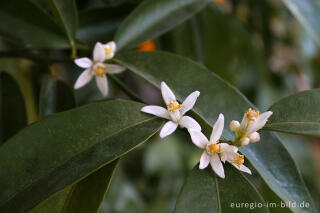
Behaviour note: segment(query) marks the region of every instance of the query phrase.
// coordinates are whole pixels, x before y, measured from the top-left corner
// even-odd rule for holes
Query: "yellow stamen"
[[[175,100],[171,101],[169,101],[171,102],[167,105],[171,113],[172,111],[173,113],[177,110],[181,109],[182,108],[182,104],[180,104]]]
[[[236,156],[234,160],[231,161],[236,164],[237,164],[239,168],[240,168],[240,167],[244,162],[244,155],[241,155],[236,153],[235,156]]]
[[[99,65],[95,65],[93,68],[94,72],[94,74],[99,77],[104,77],[106,75],[107,71],[107,67],[101,64],[97,64]]]
[[[111,47],[105,47],[104,50],[106,55],[108,55],[112,53],[113,51]]]
[[[260,112],[258,110],[254,110],[250,108],[247,110],[246,109],[246,113],[245,111],[247,117],[249,121],[255,121],[258,117]]]
[[[221,145],[219,144],[209,144],[207,147],[207,152],[210,154],[215,154],[219,152],[221,152]],[[216,142],[219,143],[219,141]]]

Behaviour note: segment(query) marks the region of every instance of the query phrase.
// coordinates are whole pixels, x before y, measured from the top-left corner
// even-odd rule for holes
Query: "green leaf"
[[[103,167],[97,171],[93,173],[83,180],[76,185],[72,191],[72,197],[68,200],[68,204],[64,210],[65,213],[72,212],[77,213],[79,212],[94,213],[98,212],[98,210],[102,202],[106,192],[108,189],[114,172],[119,160],[115,160],[115,161]]]
[[[0,145],[23,128],[23,127],[27,125],[27,118],[25,104],[24,99],[18,84],[9,74],[4,72],[0,72],[0,117],[1,115],[0,122],[1,122],[0,127]]]
[[[84,11],[81,11],[79,15],[79,28],[77,32],[77,38],[83,41],[91,43],[89,44],[94,44],[98,41],[105,43],[113,39],[114,34],[119,27],[124,18],[132,11],[132,6],[124,5],[126,6],[117,7],[116,9],[112,7],[106,7],[89,9]]]
[[[0,35],[19,43],[27,47],[42,48],[64,48],[69,46],[68,41],[64,35],[63,31],[59,27],[51,18],[48,14],[47,14],[40,8],[30,1],[28,0],[12,0],[8,1],[2,1],[0,9],[0,20],[2,20],[0,23]]]
[[[158,130],[163,121],[140,112],[142,104],[128,101],[109,101],[89,104],[85,106],[49,116],[26,128],[6,143],[0,147],[0,212],[25,212],[54,193],[87,176],[93,172],[130,151],[148,139]]]
[[[290,209],[284,206],[281,206],[281,205],[283,202],[268,186],[262,179],[259,187],[261,194],[265,200],[265,201],[269,203],[270,207],[269,208],[270,213],[289,213],[291,212]],[[278,204],[279,206],[277,206]]]
[[[65,188],[52,196],[34,208],[28,213],[68,213],[72,212],[76,213],[79,212],[94,213],[98,212],[98,210],[108,188],[119,160],[116,160],[109,164],[108,164],[90,175],[76,184]]]
[[[245,110],[249,107],[254,107],[240,92],[203,66],[183,57],[163,52],[130,52],[119,55],[116,61],[130,70],[159,88],[161,81],[165,81],[174,92],[180,101],[185,99],[193,90],[199,90],[201,93],[194,108],[194,114],[203,119],[207,125],[202,128],[211,127],[217,118],[219,113],[224,113],[227,127],[231,120],[240,120]],[[276,134],[266,132],[262,132],[261,137],[261,142],[240,148],[241,152],[245,155],[270,187],[282,199],[287,202],[290,201],[299,203],[304,201],[310,203],[311,208],[302,210],[306,212],[315,212],[312,200],[291,157],[280,141]],[[232,139],[232,134],[225,127],[224,137],[228,139]],[[299,213],[300,209],[291,208],[294,211]]]
[[[246,211],[255,212],[270,212],[265,206],[264,200],[251,183],[246,179],[244,175],[228,164],[223,167],[225,167],[226,178],[222,179],[216,176],[210,167],[204,170],[200,170],[197,164],[194,168],[184,184],[181,190],[176,203],[175,213],[187,213],[210,212],[230,213],[233,212],[248,212]],[[254,204],[263,206],[260,208],[253,208]],[[239,206],[247,203],[248,206]]]
[[[31,213],[52,212],[52,213],[61,212],[81,212],[81,210],[87,212],[97,212],[104,195],[108,188],[114,170],[117,164],[118,160],[117,160],[112,163],[108,164],[74,185],[69,186],[53,195],[46,200],[42,202],[31,211]],[[41,90],[40,99],[40,116],[41,118],[54,113],[64,111],[72,108],[75,106],[75,102],[73,92],[64,82],[50,78],[45,83]]]
[[[68,38],[74,55],[76,50],[75,47],[75,38],[78,25],[78,15],[75,0],[47,0],[48,3],[53,13],[58,21],[58,22],[64,31]]]
[[[320,46],[320,3],[316,0],[309,0],[305,1],[297,0],[283,0],[284,3],[298,20],[300,22],[301,26],[305,28],[305,29]]]
[[[66,111],[75,107],[75,100],[74,96],[73,91],[70,87],[63,82],[59,80],[56,80],[52,78],[49,78],[45,83],[41,89],[40,96],[39,110],[40,112],[40,118],[42,118],[48,115],[58,112]]]
[[[115,36],[115,40],[117,43],[118,49],[133,47],[146,40],[154,38],[159,35],[171,29],[180,23],[189,18],[197,12],[206,5],[207,0],[145,0],[126,18],[120,27]]]
[[[316,106],[319,106],[320,102],[320,89],[315,89],[296,93],[298,94],[291,95],[280,100],[273,104],[270,109],[273,113],[264,129],[269,130],[283,132],[287,133],[307,135],[314,136],[320,136],[320,109]]]

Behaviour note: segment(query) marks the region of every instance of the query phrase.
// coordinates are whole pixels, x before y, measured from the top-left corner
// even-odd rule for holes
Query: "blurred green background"
[[[316,42],[280,0],[215,0],[198,14],[167,33],[137,48],[140,51],[164,50],[176,53],[190,58],[203,64],[227,81],[235,86],[263,111],[278,99],[295,92],[320,87],[320,52]],[[101,213],[114,212],[172,212],[180,188],[191,169],[198,161],[201,150],[194,149],[185,131],[179,131],[162,141],[157,135],[146,144],[123,157],[116,171],[109,190],[100,210]],[[70,60],[70,50],[60,49],[34,49],[22,46],[4,37],[0,37],[0,69],[12,74],[18,82],[23,93],[27,109],[28,123],[33,123],[39,119],[39,102],[40,90],[45,81],[50,77],[62,80],[72,87],[81,70]],[[124,18],[139,4],[140,0],[77,0],[79,12],[79,29],[76,37],[90,46],[79,49],[78,56],[87,56],[96,41],[106,42],[112,40],[115,32]],[[304,180],[320,210],[320,139],[281,134],[280,135],[300,170]],[[118,77],[132,90],[149,103],[157,104],[162,102],[158,89],[128,71]],[[103,98],[97,89],[95,83],[91,82],[88,86],[75,91],[77,105],[80,106]],[[257,177],[249,177],[255,180],[257,188],[273,200],[279,199]],[[108,98],[128,98],[112,80]],[[32,0],[39,6],[47,10],[46,5],[40,0]]]

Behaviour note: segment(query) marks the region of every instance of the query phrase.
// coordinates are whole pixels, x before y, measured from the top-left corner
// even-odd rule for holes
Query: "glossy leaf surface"
[[[85,106],[50,116],[26,128],[2,146],[0,148],[0,188],[2,189],[0,193],[0,208],[1,212],[25,212],[54,193],[87,176],[93,172],[126,153],[145,141],[158,130],[163,121],[140,112],[142,104],[126,101],[111,101],[106,102],[93,103]]]
[[[320,89],[314,89],[300,92],[296,94],[286,97],[278,101],[271,106],[269,110],[273,111],[274,115],[270,118],[268,123],[265,128],[269,130],[289,133],[296,134],[308,135],[313,136],[320,136],[320,109],[316,106],[319,106],[320,102]]]
[[[300,23],[318,44],[319,46],[320,44],[320,12],[319,14],[320,9],[320,5],[319,1],[315,0],[309,0],[305,1],[297,0],[283,0],[284,3],[298,20]]]
[[[63,48],[69,46],[67,37],[65,36],[63,32],[60,28],[48,14],[32,2],[28,0],[12,0],[8,1],[1,1],[0,14],[0,19],[2,20],[0,23],[0,35],[1,35],[22,45],[27,47],[44,48]]]
[[[176,204],[175,213],[181,213],[216,212],[227,213],[243,211],[260,212],[269,212],[266,207],[250,209],[249,203],[260,203],[264,206],[264,201],[251,183],[238,171],[230,165],[225,165],[226,179],[221,179],[215,175],[210,166],[204,170],[200,170],[197,165],[196,165],[187,179],[182,188]],[[239,205],[248,203],[247,207]]]
[[[182,22],[193,15],[206,5],[207,0],[146,0],[141,3],[124,21],[117,32],[115,36],[116,41],[119,49],[126,47],[133,47],[146,40],[154,38],[159,35],[171,29],[175,26]]]

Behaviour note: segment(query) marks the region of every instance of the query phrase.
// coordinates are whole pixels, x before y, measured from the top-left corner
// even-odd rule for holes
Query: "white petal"
[[[220,154],[221,159],[223,162],[227,161],[232,162],[230,161],[234,160],[234,152],[222,151]]]
[[[224,178],[225,178],[224,169],[219,157],[216,153],[215,155],[212,155],[210,161],[211,166],[214,171],[219,177]]]
[[[116,50],[116,43],[113,41],[108,42],[106,45],[109,45],[113,51],[114,53]]]
[[[105,48],[111,48],[111,50],[112,50],[110,54],[106,54],[105,57],[105,59],[110,59],[114,57],[116,49],[116,43],[114,41],[110,41],[112,42],[109,42],[102,46]]]
[[[250,134],[257,131],[263,127],[266,123],[268,119],[273,113],[274,112],[268,111],[266,112],[265,112],[260,115],[259,116],[253,124],[249,126],[247,133],[248,134]]]
[[[76,82],[74,86],[74,89],[77,89],[82,87],[88,83],[92,78],[93,76],[91,72],[91,69],[87,69],[81,73]]]
[[[86,57],[82,57],[84,58],[79,58],[74,60],[75,64],[80,67],[83,68],[88,68],[92,66],[93,62],[91,61],[92,60]]]
[[[147,113],[155,115],[162,118],[169,119],[170,119],[169,114],[167,110],[168,109],[162,108],[164,107],[149,105],[151,106],[146,106],[141,109],[141,111]]]
[[[248,123],[248,120],[247,115],[245,112],[244,115],[240,125],[240,131],[245,132],[246,132],[247,127]]]
[[[108,86],[107,77],[105,76],[103,77],[96,77],[96,82],[99,89],[103,96],[107,96],[108,92]]]
[[[220,156],[221,161],[225,163],[225,161],[226,161],[228,157],[226,152],[222,152],[221,151]]]
[[[241,171],[245,172],[249,174],[252,174],[250,169],[243,165],[240,165],[240,169],[239,166],[237,164],[233,163],[231,163],[234,167]]]
[[[172,91],[171,90],[166,84],[165,82],[161,82],[161,91],[163,99],[166,105],[167,105],[171,102],[170,101],[176,100],[176,98]]]
[[[99,42],[97,42],[94,48],[93,53],[93,57],[94,61],[103,62],[105,59],[105,53],[103,45]]]
[[[221,147],[221,152],[226,152],[235,153],[239,150],[238,149],[236,146],[230,145],[226,143],[220,143]]]
[[[205,149],[207,144],[209,143],[209,142],[205,135],[201,132],[197,130],[193,129],[189,129],[188,131],[189,131],[192,141],[196,146],[202,149]]]
[[[194,91],[196,92],[191,93],[185,100],[182,104],[182,107],[180,111],[183,116],[187,111],[188,111],[193,108],[194,105],[197,99],[200,94],[200,92],[198,91]]]
[[[210,161],[210,155],[207,154],[206,151],[204,151],[201,156],[199,165],[199,169],[203,169],[207,167]]]
[[[188,116],[184,116],[179,120],[179,124],[183,127],[187,128],[188,129],[194,129],[200,131],[201,131],[201,126],[192,118]]]
[[[179,110],[174,111],[176,112],[171,112],[169,111],[170,116],[172,121],[177,122],[181,119],[181,114]]]
[[[160,137],[163,138],[171,134],[175,131],[178,126],[178,124],[171,121],[167,121],[169,122],[166,122],[164,126],[162,128],[160,132]]]
[[[113,74],[117,74],[123,72],[126,68],[122,66],[115,64],[106,64],[107,70],[108,73]]]
[[[217,140],[219,140],[222,134],[222,133],[224,126],[224,118],[223,114],[220,113],[218,118],[217,120],[213,126],[212,134],[211,134],[210,138],[210,142],[212,143],[216,143]]]

